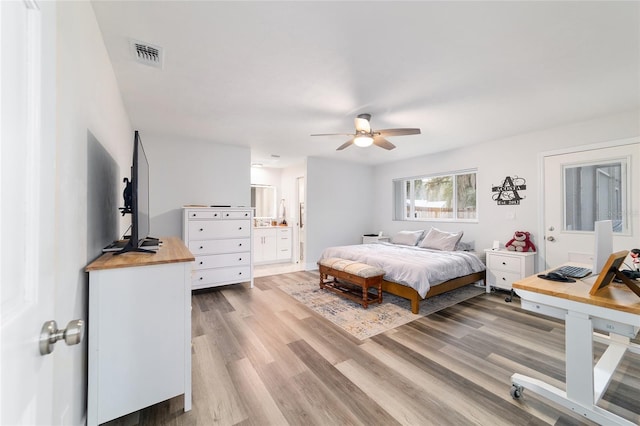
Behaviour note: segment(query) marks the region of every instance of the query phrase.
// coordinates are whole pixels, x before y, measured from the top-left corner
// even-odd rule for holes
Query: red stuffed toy
[[[506,249],[512,251],[526,252],[529,251],[537,251],[535,246],[530,239],[530,233],[525,231],[516,231],[513,238],[506,243],[505,246]]]

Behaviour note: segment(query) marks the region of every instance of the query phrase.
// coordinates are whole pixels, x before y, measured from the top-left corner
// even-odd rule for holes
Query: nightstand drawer
[[[488,269],[486,277],[487,283],[491,286],[510,290],[512,287],[512,283],[522,278],[521,277],[519,272],[508,272],[500,271],[492,269]]]
[[[521,268],[521,259],[517,257],[501,255],[497,254],[493,254],[490,256],[488,256],[488,266],[491,270],[513,272],[519,275]]]

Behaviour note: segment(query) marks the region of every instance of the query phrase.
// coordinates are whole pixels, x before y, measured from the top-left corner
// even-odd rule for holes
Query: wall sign
[[[518,191],[526,190],[526,179],[515,176],[511,177],[507,176],[500,186],[492,186],[492,190],[493,194],[492,199],[497,202],[497,205],[520,205],[520,200],[526,198],[526,197],[520,195]]]

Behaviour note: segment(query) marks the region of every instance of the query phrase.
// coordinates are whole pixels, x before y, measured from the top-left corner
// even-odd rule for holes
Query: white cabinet
[[[256,228],[254,231],[254,263],[271,262],[275,261],[277,258],[277,236],[274,228]]]
[[[290,261],[292,254],[292,227],[281,227],[276,227],[254,228],[254,263],[273,263]]]
[[[512,283],[526,277],[534,274],[535,256],[536,252],[520,252],[504,250],[496,250],[486,249],[486,288],[488,293],[491,286],[502,289],[512,290]]]
[[[183,240],[195,257],[195,264],[192,276],[192,289],[205,288],[244,282],[249,282],[253,288],[252,257],[252,221],[253,213],[252,209],[240,208],[185,207],[183,211]]]
[[[164,242],[157,253],[129,253],[116,256],[112,253],[104,254],[85,268],[89,273],[88,365],[87,425],[91,426],[103,423],[184,393],[184,411],[191,410],[191,288],[190,277],[194,258],[178,237],[160,239]]]

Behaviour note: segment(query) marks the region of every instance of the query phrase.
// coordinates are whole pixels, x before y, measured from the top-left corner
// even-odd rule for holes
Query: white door
[[[54,191],[55,173],[55,80],[41,71],[56,69],[51,55],[42,55],[41,42],[55,36],[55,5],[20,1],[0,1],[0,8],[0,127],[1,197],[0,212],[1,235],[0,254],[0,317],[0,373],[1,377],[0,412],[0,425],[15,425],[53,424],[53,362],[53,355],[41,356],[39,352],[39,334],[44,322],[54,318],[54,270],[53,235],[55,203]]]
[[[640,248],[639,216],[640,140],[621,141],[599,146],[588,146],[579,151],[543,154],[544,198],[544,217],[543,222],[544,248],[543,252],[544,268],[551,268],[568,261],[584,261],[592,264],[595,247],[594,222],[600,220],[612,220],[614,230],[613,247],[614,251],[626,249]]]

